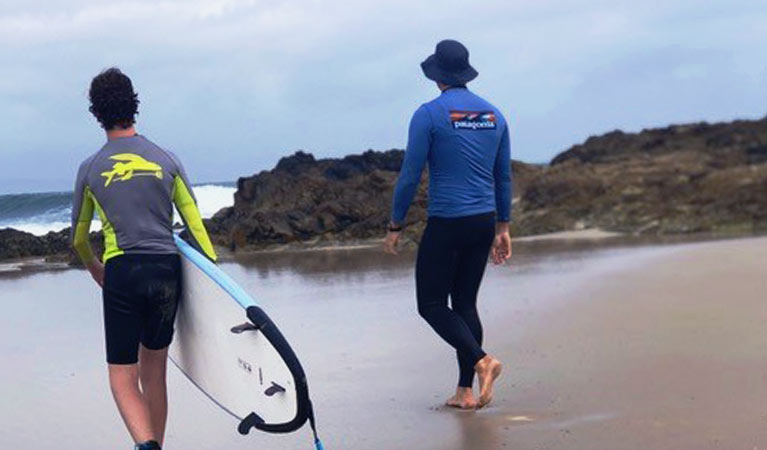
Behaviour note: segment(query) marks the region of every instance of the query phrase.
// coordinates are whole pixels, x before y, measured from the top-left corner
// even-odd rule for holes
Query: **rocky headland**
[[[713,124],[700,123],[645,130],[638,133],[613,132],[593,137],[559,154],[548,164],[530,164],[513,160],[513,235],[520,236],[595,228],[622,233],[662,235],[707,232],[739,233],[748,234],[767,231],[767,123],[766,119]],[[315,159],[313,155],[301,151],[280,160],[274,169],[238,179],[233,205],[218,212],[207,224],[215,244],[232,251],[360,245],[382,236],[389,218],[391,197],[404,152],[400,150],[371,151],[338,159]],[[40,237],[6,228],[0,231],[0,259],[39,257],[72,259],[68,244],[68,230]],[[418,193],[408,216],[407,235],[414,242],[425,224],[428,177],[425,173]]]
[[[513,235],[520,236],[594,228],[624,233],[657,235],[701,232],[752,233],[767,230],[767,121],[761,120],[713,124],[701,123],[646,130],[639,133],[613,132],[590,138],[558,155],[549,164],[539,165],[513,161]],[[222,210],[208,222],[216,244],[232,249],[260,249],[283,245],[313,246],[351,244],[381,237],[388,221],[391,197],[403,155],[401,149],[383,152],[370,151],[340,159],[316,159],[310,154],[300,152],[282,159],[274,169],[239,179],[233,206]],[[426,173],[408,217],[408,233],[415,238],[425,225],[427,178]]]

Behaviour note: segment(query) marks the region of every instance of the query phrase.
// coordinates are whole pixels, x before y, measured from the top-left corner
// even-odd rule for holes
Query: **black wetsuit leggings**
[[[430,217],[419,247],[416,266],[416,279],[418,312],[443,339],[456,349],[459,366],[459,387],[471,387],[474,379],[474,365],[486,354],[482,349],[482,327],[476,306],[477,296],[495,234],[495,217],[493,213],[455,218]]]

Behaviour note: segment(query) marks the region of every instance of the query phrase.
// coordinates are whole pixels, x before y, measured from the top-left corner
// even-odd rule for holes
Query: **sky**
[[[480,75],[469,87],[496,105],[510,122],[513,158],[529,162],[544,162],[588,137],[617,129],[633,131],[676,123],[763,118],[767,113],[767,2],[760,0],[703,1],[544,0],[422,1],[386,0],[330,1],[306,0],[68,1],[0,1],[0,193],[70,189],[79,162],[100,148],[105,136],[88,112],[87,91],[91,78],[104,68],[118,66],[131,77],[141,100],[138,131],[180,156],[194,182],[228,181],[272,168],[281,157],[302,149],[322,158],[405,146],[408,121],[417,106],[439,95],[435,85],[423,76],[419,64],[442,38],[457,39],[465,44]]]

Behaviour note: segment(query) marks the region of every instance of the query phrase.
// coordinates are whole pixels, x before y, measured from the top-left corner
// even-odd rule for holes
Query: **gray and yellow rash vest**
[[[201,218],[192,189],[181,163],[173,154],[159,147],[141,135],[110,140],[95,154],[82,163],[78,172],[73,199],[72,222],[72,245],[86,264],[94,258],[88,238],[91,221],[95,210],[101,220],[105,243],[104,262],[123,254],[173,254],[178,252],[172,234],[174,203],[197,246],[211,259],[216,261],[216,255]]]

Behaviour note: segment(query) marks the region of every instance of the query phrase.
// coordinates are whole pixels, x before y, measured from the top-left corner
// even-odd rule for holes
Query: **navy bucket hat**
[[[426,77],[432,80],[446,85],[455,86],[460,86],[464,85],[478,76],[478,72],[469,64],[469,53],[466,47],[459,42],[454,40],[443,40],[437,44],[434,54],[421,63],[421,67]]]

